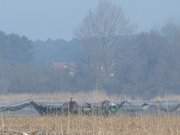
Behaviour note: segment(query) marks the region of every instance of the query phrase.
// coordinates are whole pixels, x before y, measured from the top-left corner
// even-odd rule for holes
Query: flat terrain
[[[147,116],[149,115],[141,116],[125,116],[127,115],[113,116],[106,117],[100,116],[53,116],[41,117],[38,115],[28,115],[23,116],[20,111],[15,115],[6,115],[6,111],[5,113],[0,114],[0,135],[180,135],[180,115],[176,116],[177,115],[171,116],[166,114],[165,116]],[[76,101],[81,102],[99,102],[108,99],[113,101],[117,101],[126,100],[126,97],[118,96],[109,96],[103,93],[93,92],[95,93],[78,93],[74,94],[70,93],[48,94],[26,94],[16,95],[12,94],[4,95],[0,95],[0,104],[3,105],[9,104],[20,103],[24,101],[31,100],[47,102],[62,102],[69,101],[70,97],[73,97]],[[178,96],[176,99],[180,99]],[[170,99],[175,99],[174,97]],[[29,110],[26,111],[29,113]],[[23,112],[27,110],[23,110]]]
[[[106,93],[99,91],[94,91],[92,92],[81,92],[71,93],[67,92],[59,93],[54,93],[34,94],[27,93],[19,94],[1,94],[0,97],[0,105],[16,103],[20,103],[24,101],[30,100],[46,102],[56,102],[54,103],[60,102],[64,102],[69,101],[72,96],[74,100],[78,102],[100,102],[106,100],[108,100],[118,102],[125,100],[134,100],[138,101],[138,100],[142,101],[144,99],[138,98],[133,98],[122,95],[109,95]],[[171,96],[161,97],[156,97],[150,100],[157,101],[180,101],[180,95],[169,95]]]
[[[107,99],[109,100],[118,102],[119,101],[128,99],[126,98],[128,97],[117,95],[111,95],[111,96],[107,94],[102,92],[95,91],[93,92],[88,92],[70,93],[54,93],[36,94],[25,94],[27,93],[21,94],[1,94],[0,97],[0,104],[2,105],[7,104],[18,103],[18,102],[20,103],[24,101],[31,100],[43,102],[56,102],[54,103],[60,102],[64,102],[69,101],[72,96],[74,100],[78,102],[99,102],[103,101]]]
[[[65,117],[64,115],[60,117],[11,117],[5,118],[7,117],[1,117],[1,129],[0,134],[5,135],[3,134],[11,135],[9,134],[30,135],[180,135],[180,117],[172,116],[168,116],[154,117],[150,116],[136,117],[123,116],[115,117],[117,116],[109,117],[102,117],[72,116]]]

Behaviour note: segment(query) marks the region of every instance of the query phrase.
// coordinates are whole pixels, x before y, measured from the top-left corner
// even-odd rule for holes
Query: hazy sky
[[[94,8],[97,4],[97,0],[0,0],[0,30],[10,33],[12,32],[27,36],[32,39],[42,39],[44,40],[48,38],[54,38],[52,39],[58,38],[71,39],[73,36],[73,32],[77,27],[80,23],[82,19],[90,8]],[[154,28],[158,27],[162,24],[170,20],[180,23],[180,0],[112,0],[121,4],[124,11],[131,21],[131,23],[138,25],[140,30],[149,30],[150,28]]]

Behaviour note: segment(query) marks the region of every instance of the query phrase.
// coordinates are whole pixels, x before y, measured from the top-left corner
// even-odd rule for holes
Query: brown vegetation
[[[60,116],[62,117],[21,117],[1,118],[1,130],[0,134],[3,134],[8,132],[13,134],[17,133],[18,134],[22,133],[22,135],[53,135],[179,135],[180,133],[180,118],[176,116],[167,116],[155,117],[151,116],[135,117],[124,116],[102,117],[97,117],[93,116],[89,117],[83,116],[70,116],[66,117]]]

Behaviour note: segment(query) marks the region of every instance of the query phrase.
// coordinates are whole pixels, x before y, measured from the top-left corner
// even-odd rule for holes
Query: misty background
[[[26,1],[24,0],[18,0],[14,1],[8,0],[0,0],[0,89],[2,93],[31,92],[57,92],[68,91],[72,92],[81,91],[91,91],[97,89],[105,91],[109,93],[114,93],[148,97],[170,94],[180,94],[180,67],[179,54],[180,48],[179,44],[180,40],[180,10],[178,6],[180,2],[179,0],[136,0],[132,1],[128,0],[124,1],[114,0],[113,2],[116,6],[121,7],[123,12],[129,23],[133,28],[132,34],[126,34],[116,37],[116,41],[113,45],[113,49],[106,50],[101,54],[116,54],[113,56],[102,57],[95,55],[102,51],[99,47],[93,50],[93,46],[99,43],[94,39],[87,42],[93,44],[90,48],[84,48],[83,44],[87,44],[86,42],[82,42],[80,38],[75,34],[83,23],[83,19],[87,16],[90,9],[93,11],[97,8],[98,0],[87,1],[81,0],[72,1],[68,0],[37,0]],[[102,60],[108,63],[108,59],[115,62],[112,68],[105,73],[100,73],[104,69]],[[95,67],[100,64],[100,72]],[[88,53],[92,49],[94,53]]]
[[[69,40],[73,39],[73,32],[81,22],[82,20],[89,10],[95,8],[98,2],[97,0],[78,0],[74,1],[70,0],[52,0],[54,1],[49,0],[43,1],[45,0],[14,0],[16,1],[8,0],[0,0],[0,29],[6,32],[11,33],[17,33],[21,35],[24,35],[31,39],[36,40],[38,39],[47,40],[48,38],[57,39],[61,38]],[[138,29],[141,31],[148,31],[153,28],[158,28],[163,25],[168,21],[171,21],[179,23],[180,21],[180,13],[179,15],[180,9],[179,10],[180,0],[135,0],[109,0],[121,6],[126,15],[130,20],[132,24],[138,25]]]

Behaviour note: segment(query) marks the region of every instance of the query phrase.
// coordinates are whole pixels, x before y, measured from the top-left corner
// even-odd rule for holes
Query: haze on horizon
[[[15,33],[26,36],[34,40],[40,39],[45,40],[49,38],[55,39],[58,38],[62,38],[68,40],[73,39],[73,32],[78,26],[84,17],[87,13],[89,9],[94,8],[97,4],[97,0],[78,0],[74,1],[70,0],[45,0],[47,1],[41,0],[14,0],[16,1],[8,0],[0,0],[0,30],[9,33]],[[134,1],[128,0],[113,0],[122,6],[125,15],[129,17],[131,23],[137,25],[140,31],[147,31],[153,28],[157,28],[169,21],[172,21],[176,23],[180,23],[180,7],[179,9],[180,1],[178,0],[132,0]]]

